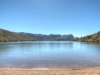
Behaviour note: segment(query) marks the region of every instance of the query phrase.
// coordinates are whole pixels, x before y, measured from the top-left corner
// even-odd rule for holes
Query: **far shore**
[[[89,67],[85,68],[34,68],[30,69],[22,68],[24,69],[18,68],[0,68],[0,75],[100,75],[100,67]]]

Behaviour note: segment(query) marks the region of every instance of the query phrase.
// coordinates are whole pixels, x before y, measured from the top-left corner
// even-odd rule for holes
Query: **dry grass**
[[[95,67],[97,68],[77,68],[71,69],[73,68],[59,69],[8,69],[4,68],[6,69],[1,68],[0,71],[0,75],[100,75],[100,67]]]

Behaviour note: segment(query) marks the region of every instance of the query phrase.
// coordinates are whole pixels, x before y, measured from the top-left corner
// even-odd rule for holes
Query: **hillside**
[[[29,36],[32,37],[35,37],[41,40],[48,40],[49,42],[49,40],[53,41],[66,40],[70,40],[74,38],[75,37],[71,34],[65,35],[55,34],[45,35],[41,34],[37,34],[27,33],[22,32],[18,34]]]
[[[85,36],[86,37],[82,37],[78,39],[77,40],[77,41],[88,42],[100,42],[100,31],[94,34]]]
[[[15,41],[25,41],[38,40],[37,38],[27,36],[18,34],[19,33],[8,31],[9,30],[0,29],[0,42]]]

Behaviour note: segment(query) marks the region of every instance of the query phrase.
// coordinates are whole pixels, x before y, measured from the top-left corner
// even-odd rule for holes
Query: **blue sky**
[[[100,0],[0,0],[0,28],[16,32],[26,32],[33,33],[50,34],[72,34],[77,37],[84,36],[90,34],[96,33],[96,32],[100,31]]]

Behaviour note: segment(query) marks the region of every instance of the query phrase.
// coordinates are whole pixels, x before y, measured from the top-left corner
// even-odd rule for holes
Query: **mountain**
[[[15,32],[7,31],[9,30],[0,29],[0,42],[15,41],[25,41],[38,40],[38,39],[34,37],[30,37],[25,35],[21,35]]]
[[[35,34],[22,32],[18,34],[29,36],[32,37],[35,37],[39,39],[40,40],[50,40],[54,41],[65,40],[70,40],[74,38],[75,37],[71,34],[66,35],[54,34],[47,35],[39,34]]]
[[[70,40],[74,38],[75,37],[71,34],[66,35],[54,34],[47,35],[39,34],[26,33],[24,32],[19,33],[8,31],[9,30],[0,29],[0,42],[4,42],[13,41],[34,41],[38,40],[45,41],[43,40],[48,41],[50,40],[51,41],[67,40]]]
[[[87,42],[100,42],[100,31],[96,33],[91,35],[88,35],[84,37],[82,37],[76,40],[74,38],[74,41],[78,41]]]

